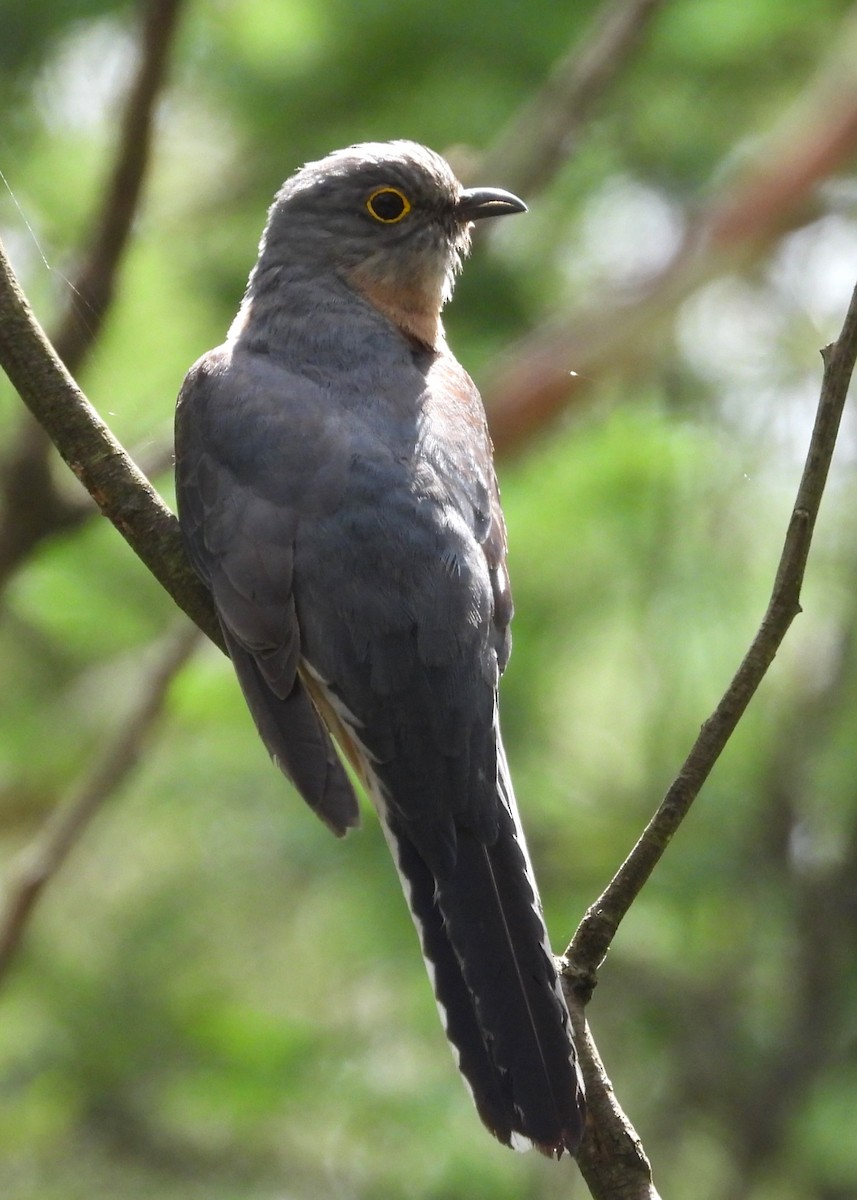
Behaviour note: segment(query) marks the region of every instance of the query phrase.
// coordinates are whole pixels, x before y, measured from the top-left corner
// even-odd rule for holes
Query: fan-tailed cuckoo
[[[223,345],[204,354],[186,376],[177,410],[176,465],[180,522],[192,564],[210,590],[240,685],[266,748],[306,801],[337,835],[358,824],[358,801],[332,740],[352,765],[378,811],[416,926],[446,1032],[484,1123],[502,1143],[558,1156],[579,1146],[585,1105],[570,1029],[515,800],[498,724],[498,683],[509,656],[512,603],[506,565],[506,537],[485,417],[478,391],[446,344],[440,315],[469,244],[472,222],[526,210],[519,198],[498,189],[462,187],[443,158],[414,142],[356,145],[301,168],[286,181],[273,202],[243,302]]]

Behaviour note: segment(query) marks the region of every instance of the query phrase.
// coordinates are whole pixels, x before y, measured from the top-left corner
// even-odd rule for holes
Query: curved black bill
[[[484,188],[465,189],[460,195],[456,207],[456,215],[460,220],[468,222],[484,218],[528,211],[526,204],[515,195],[502,189]]]

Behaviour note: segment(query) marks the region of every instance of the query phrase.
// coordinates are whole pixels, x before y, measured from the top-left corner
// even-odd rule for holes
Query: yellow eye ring
[[[385,186],[375,189],[366,200],[366,208],[374,219],[386,224],[398,223],[410,212],[412,206],[407,196],[397,188],[389,186]]]

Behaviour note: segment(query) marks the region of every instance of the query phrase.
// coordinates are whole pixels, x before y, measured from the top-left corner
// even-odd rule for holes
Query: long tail
[[[557,976],[501,745],[499,754],[501,821],[498,839],[488,847],[460,828],[456,866],[445,878],[436,879],[400,825],[380,807],[386,835],[394,855],[415,922],[443,1024],[482,1121],[501,1142],[521,1150],[533,1145],[547,1156],[560,1157],[565,1150],[574,1155],[582,1136],[585,1106],[566,1007]]]

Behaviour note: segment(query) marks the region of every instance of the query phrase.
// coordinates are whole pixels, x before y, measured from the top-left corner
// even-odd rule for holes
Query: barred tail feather
[[[482,1120],[500,1141],[519,1150],[534,1145],[544,1154],[558,1158],[565,1151],[575,1153],[582,1134],[584,1114],[583,1092],[571,1039],[569,1019],[553,961],[502,751],[500,757],[501,824],[497,840],[488,847],[459,827],[456,866],[442,879],[435,878],[399,823],[378,805],[418,931],[443,1023]]]
[[[444,926],[444,920],[435,900],[435,879],[409,839],[393,832],[385,821],[385,829],[420,938],[423,954],[435,994],[439,1013],[457,1063],[483,1122],[500,1141],[509,1146],[512,1142],[513,1128],[507,1100],[504,1095],[477,1022],[471,996]]]

